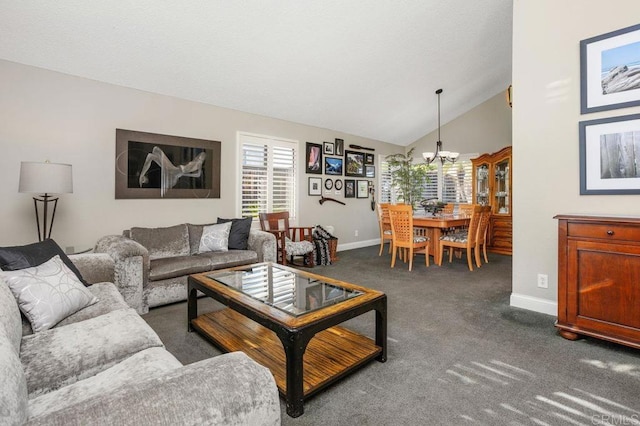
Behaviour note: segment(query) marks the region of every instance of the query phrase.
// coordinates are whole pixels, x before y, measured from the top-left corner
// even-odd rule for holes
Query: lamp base
[[[50,238],[56,210],[57,206],[58,198],[52,198],[52,196],[48,194],[44,194],[39,197],[33,197],[36,217],[36,220],[39,242]],[[48,219],[49,203],[54,203],[50,220]],[[38,205],[39,203],[43,204],[41,210],[43,211],[42,218],[42,227],[41,224]]]

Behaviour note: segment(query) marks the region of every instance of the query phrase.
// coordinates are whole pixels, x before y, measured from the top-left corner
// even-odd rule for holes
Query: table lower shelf
[[[280,341],[274,332],[230,309],[226,308],[221,310],[201,315],[192,321],[192,326],[226,352],[241,351],[271,371],[281,394],[286,396],[286,362],[284,350]],[[304,375],[303,390],[305,398],[309,396],[379,355],[382,351],[373,340],[340,326],[335,326],[319,332],[310,340],[304,355]]]

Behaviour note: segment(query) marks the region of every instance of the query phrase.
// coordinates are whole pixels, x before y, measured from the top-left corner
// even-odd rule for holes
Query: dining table
[[[469,225],[471,216],[463,213],[458,214],[436,213],[437,214],[427,213],[415,212],[413,216],[413,224],[414,228],[428,228],[430,231],[429,239],[430,237],[429,254],[433,256],[434,264],[438,261],[440,254],[440,238],[443,234],[443,230],[447,230],[452,228],[465,226]]]

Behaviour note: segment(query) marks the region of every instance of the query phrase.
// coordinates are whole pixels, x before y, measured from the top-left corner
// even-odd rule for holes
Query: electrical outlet
[[[548,275],[544,274],[538,274],[537,279],[537,286],[540,288],[548,288]]]
[[[355,236],[358,237],[359,235],[359,231],[357,230],[355,230]]]

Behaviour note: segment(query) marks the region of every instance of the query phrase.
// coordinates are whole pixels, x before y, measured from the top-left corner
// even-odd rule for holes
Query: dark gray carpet
[[[287,416],[281,399],[282,425],[437,425],[450,424],[499,425],[545,425],[640,424],[640,351],[593,339],[570,342],[558,336],[553,325],[556,318],[508,306],[511,287],[511,257],[490,254],[490,263],[469,273],[465,260],[456,260],[450,265],[424,267],[423,256],[418,256],[412,272],[402,262],[390,270],[388,253],[379,258],[377,246],[337,253],[341,259],[334,265],[314,268],[313,272],[384,291],[388,296],[388,361],[384,363],[373,362],[305,402],[305,413],[295,420]],[[186,303],[180,303],[155,309],[143,317],[160,335],[169,351],[185,364],[220,354],[218,350],[198,335],[186,332]],[[370,312],[345,324],[350,328],[370,336],[374,333],[374,314]],[[200,312],[220,307],[215,302],[199,299]]]

